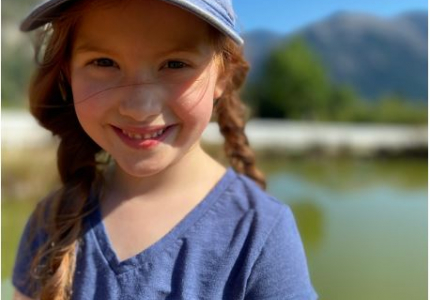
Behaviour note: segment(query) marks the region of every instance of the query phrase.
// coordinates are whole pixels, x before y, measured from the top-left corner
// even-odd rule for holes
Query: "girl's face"
[[[209,25],[193,15],[181,9],[158,0],[131,0],[109,6],[95,6],[86,10],[79,22],[73,44],[70,68],[70,77],[76,113],[83,128],[90,137],[112,156],[123,171],[132,176],[143,177],[159,173],[184,157],[193,159],[193,153],[200,150],[199,139],[212,114],[213,100],[222,95],[223,87],[218,78],[218,67],[209,37]]]

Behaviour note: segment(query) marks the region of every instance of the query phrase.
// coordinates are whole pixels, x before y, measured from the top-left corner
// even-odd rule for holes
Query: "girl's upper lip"
[[[172,124],[171,125],[167,125],[147,126],[126,126],[128,125],[123,126],[119,126],[111,125],[114,127],[120,130],[123,130],[131,133],[140,134],[149,134],[154,133],[161,130],[165,129],[174,125],[176,124]]]

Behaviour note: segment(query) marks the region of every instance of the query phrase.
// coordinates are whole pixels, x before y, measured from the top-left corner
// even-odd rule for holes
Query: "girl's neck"
[[[132,200],[145,201],[154,201],[161,202],[176,198],[183,198],[190,195],[196,189],[209,186],[213,187],[225,173],[225,168],[206,153],[198,145],[193,151],[193,155],[186,155],[179,161],[160,172],[151,176],[141,177],[135,177],[126,173],[116,165],[113,166],[106,178],[105,192],[103,197],[115,202],[119,202]]]

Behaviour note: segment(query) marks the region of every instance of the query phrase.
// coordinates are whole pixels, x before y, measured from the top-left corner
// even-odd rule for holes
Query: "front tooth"
[[[150,134],[150,133],[142,135],[142,134],[133,133],[122,130],[123,134],[127,135],[129,138],[134,139],[144,139],[155,138],[159,136],[161,136],[164,131],[164,129],[162,129],[154,133]]]
[[[127,132],[123,130],[123,133],[126,134],[129,138],[134,139],[142,139],[142,136],[140,134],[136,134],[128,132]]]

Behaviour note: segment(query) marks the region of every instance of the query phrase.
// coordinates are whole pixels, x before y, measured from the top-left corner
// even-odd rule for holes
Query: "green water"
[[[269,181],[269,192],[290,205],[295,214],[305,247],[312,280],[315,288],[322,299],[341,300],[427,300],[427,162],[420,160],[374,161],[336,161],[314,160],[305,162],[268,163],[265,169],[270,170]]]
[[[300,230],[307,255],[312,282],[322,300],[427,300],[427,160],[330,160],[317,158],[302,160],[266,160],[260,165],[268,175],[269,192],[292,207]],[[24,222],[33,205],[20,202],[13,202],[2,199],[2,279],[3,283],[2,296],[6,299],[11,290],[9,278],[19,236]]]

